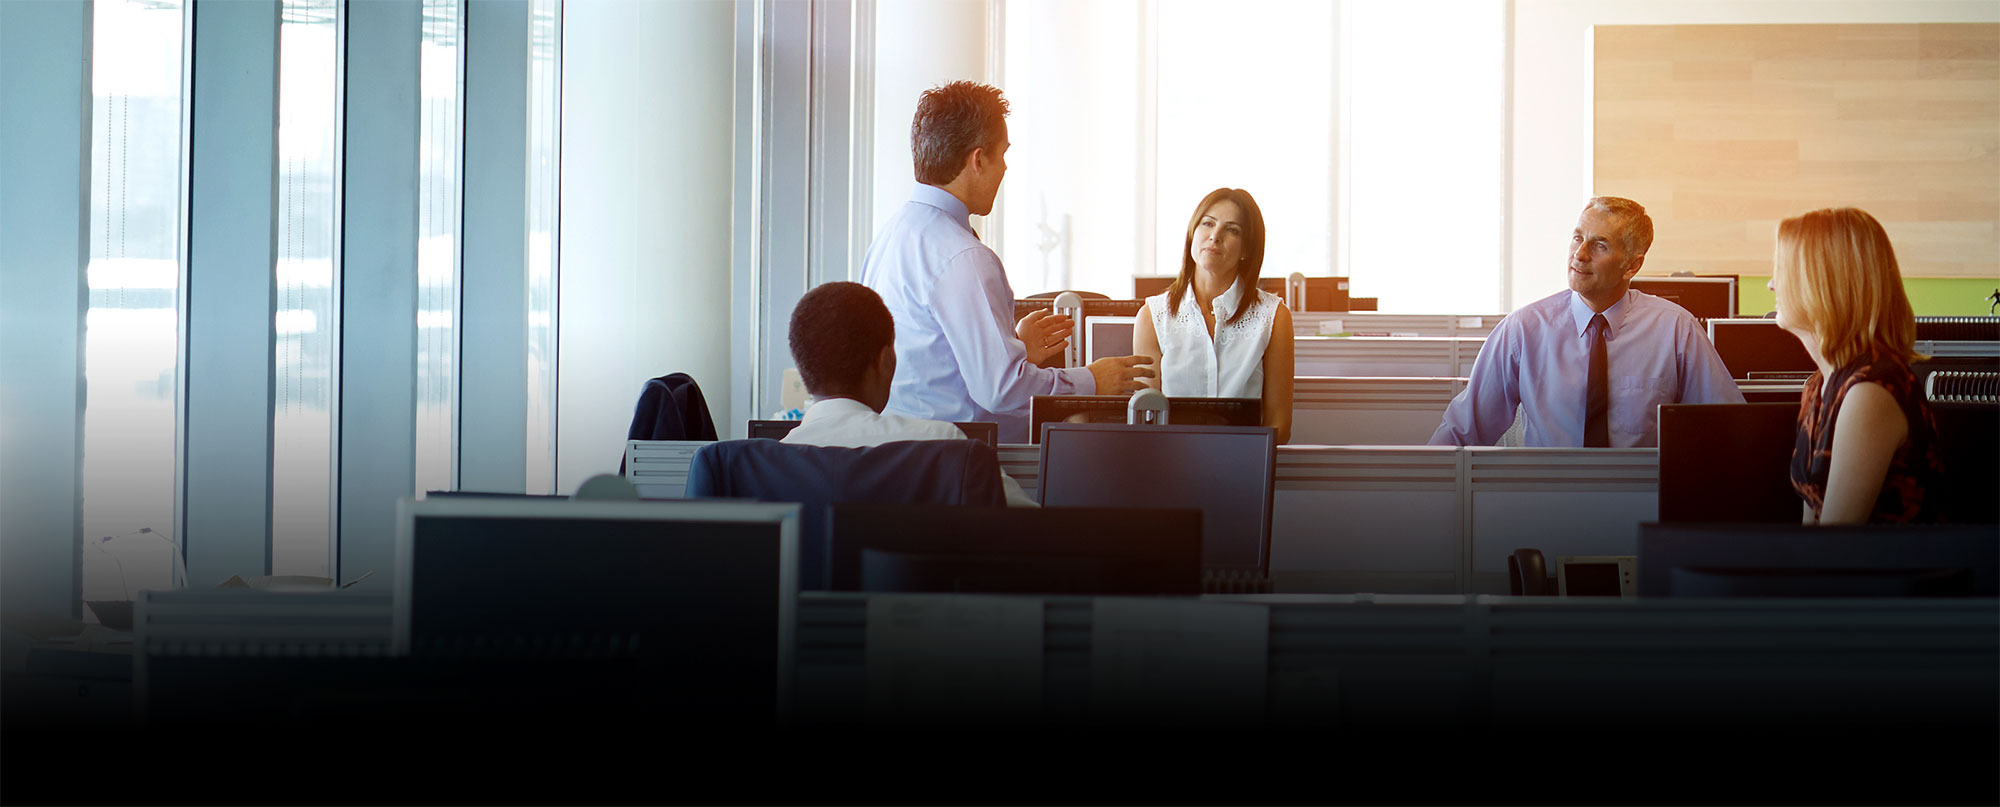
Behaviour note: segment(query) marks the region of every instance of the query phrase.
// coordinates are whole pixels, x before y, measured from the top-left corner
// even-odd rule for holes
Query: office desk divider
[[[1483,337],[1308,337],[1295,337],[1294,376],[1357,377],[1468,377],[1479,352],[1485,341]]]
[[[1466,387],[1465,378],[1375,377],[1295,377],[1291,445],[1425,445],[1442,421],[1444,412],[1453,398]]]
[[[1432,314],[1399,314],[1363,311],[1293,311],[1294,337],[1332,336],[1341,333],[1363,336],[1450,337],[1487,337],[1506,314],[1460,315]]]
[[[1272,589],[1278,592],[1435,594],[1506,593],[1505,558],[1518,548],[1538,548],[1548,555],[1635,555],[1639,525],[1658,516],[1658,449],[1586,449],[1396,446],[1280,446],[1277,450],[1270,553]],[[635,441],[628,448],[638,460],[628,472],[645,496],[677,498],[683,495],[686,459],[699,444]],[[1039,446],[1001,445],[999,463],[1032,498],[1040,495]]]
[[[2000,663],[2000,609],[1992,599],[1711,600],[1282,594],[1222,596],[1163,601],[1198,609],[1250,606],[1265,612],[1246,623],[1208,622],[1214,630],[1187,630],[1189,615],[1157,605],[1118,615],[1124,628],[1183,634],[1163,640],[1181,657],[1214,651],[1237,665],[1263,639],[1262,676],[1217,676],[1208,687],[1185,678],[1148,694],[1146,710],[1120,714],[1134,724],[1251,721],[1277,726],[1563,731],[1564,736],[1630,736],[1636,727],[1742,725],[1847,727],[1850,716],[1888,720],[1905,714],[1935,727],[1988,728],[1999,706],[1991,680]],[[1080,726],[1100,717],[1099,706],[1131,707],[1131,700],[1104,700],[1108,691],[1159,687],[1154,670],[1106,663],[1103,654],[1132,649],[1107,646],[1099,623],[1128,598],[1014,596],[1012,612],[1042,615],[1039,647],[1009,642],[1010,664],[1039,666],[1039,723]],[[872,655],[884,604],[918,602],[924,595],[811,592],[801,594],[797,702],[802,722],[868,723],[876,667]],[[1171,687],[1220,711],[1180,710]],[[1244,697],[1261,684],[1263,698]]]

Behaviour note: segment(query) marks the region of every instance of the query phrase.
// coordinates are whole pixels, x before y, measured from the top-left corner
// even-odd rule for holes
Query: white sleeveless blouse
[[[1235,286],[1212,302],[1217,328],[1211,340],[1191,290],[1184,295],[1178,313],[1169,309],[1168,294],[1163,293],[1146,300],[1162,353],[1159,370],[1160,390],[1169,397],[1261,398],[1263,377],[1262,362],[1271,334],[1280,297],[1257,289],[1251,310],[1236,322],[1226,324],[1242,297],[1242,286]]]

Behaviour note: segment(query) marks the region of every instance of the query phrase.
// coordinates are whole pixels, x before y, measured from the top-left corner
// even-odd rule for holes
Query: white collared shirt
[[[1161,350],[1159,374],[1161,391],[1169,397],[1262,398],[1263,359],[1272,334],[1279,297],[1256,289],[1251,310],[1235,323],[1228,322],[1243,297],[1244,284],[1236,284],[1212,302],[1217,331],[1211,338],[1191,289],[1184,295],[1178,312],[1170,310],[1167,292],[1146,300]]]
[[[876,412],[857,400],[846,398],[831,398],[816,401],[807,408],[800,425],[792,429],[782,441],[788,444],[855,448],[870,447],[892,442],[916,440],[967,440],[967,435],[951,423]],[[1039,506],[1035,500],[1028,497],[1018,483],[1003,471],[1001,479],[1009,506]]]

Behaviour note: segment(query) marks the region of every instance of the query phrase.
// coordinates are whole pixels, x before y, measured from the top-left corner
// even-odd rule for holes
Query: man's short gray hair
[[[1620,239],[1629,257],[1643,256],[1648,250],[1653,239],[1653,224],[1644,207],[1635,201],[1619,197],[1602,196],[1591,198],[1584,211],[1596,210],[1618,216],[1624,221]]]

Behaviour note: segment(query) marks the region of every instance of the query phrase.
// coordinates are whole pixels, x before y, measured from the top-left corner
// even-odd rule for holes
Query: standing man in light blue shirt
[[[1524,445],[1551,447],[1656,447],[1657,407],[1669,403],[1740,403],[1745,400],[1696,318],[1678,304],[1628,288],[1652,242],[1652,222],[1641,205],[1625,198],[1596,197],[1584,209],[1571,240],[1567,273],[1569,289],[1518,309],[1495,327],[1477,357],[1467,388],[1452,401],[1430,445],[1494,445],[1509,428],[1519,406]]]
[[[1014,323],[1014,295],[997,255],[980,241],[969,224],[969,214],[989,215],[1005,172],[1007,102],[996,88],[963,81],[928,90],[920,98],[911,133],[917,185],[909,201],[872,243],[863,262],[862,282],[878,292],[894,317],[897,364],[887,410],[930,420],[996,422],[1001,442],[1025,443],[1032,396],[1055,394],[1126,394],[1141,389],[1140,378],[1154,375],[1143,356],[1104,358],[1080,368],[1053,369],[1036,366],[1036,362],[1061,352],[1073,327],[1067,318],[1040,312]]]

